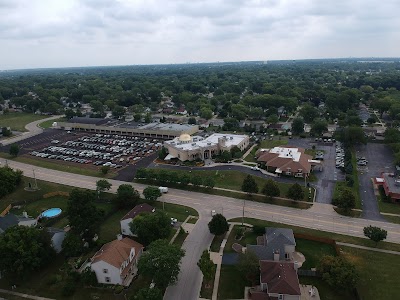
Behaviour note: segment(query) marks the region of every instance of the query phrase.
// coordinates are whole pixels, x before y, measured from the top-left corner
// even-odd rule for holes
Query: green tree
[[[72,231],[83,238],[86,242],[91,242],[96,233],[99,231],[99,228],[104,215],[104,211],[97,209],[95,202],[95,193],[89,190],[85,190],[73,189],[69,195],[69,199],[66,210],[70,226]]]
[[[99,198],[101,198],[102,192],[103,194],[106,190],[110,190],[112,185],[110,182],[104,179],[103,179],[96,181],[96,190],[98,194]]]
[[[9,153],[10,155],[14,157],[18,156],[20,150],[20,146],[17,144],[13,144],[10,146]]]
[[[203,184],[203,185],[207,187],[208,188],[212,188],[210,189],[214,188],[215,184],[215,181],[213,177],[206,177],[205,179],[204,177]]]
[[[188,124],[195,125],[197,122],[195,117],[190,117],[188,120]]]
[[[292,123],[292,132],[294,135],[298,135],[304,132],[304,122],[302,118],[295,118]]]
[[[0,198],[4,197],[6,195],[11,193],[19,186],[22,181],[22,176],[23,172],[19,170],[14,170],[7,166],[3,167],[0,167]]]
[[[387,231],[378,227],[373,226],[369,225],[371,226],[365,227],[363,228],[364,235],[376,243],[377,246],[378,242],[383,240],[387,238]]]
[[[305,122],[309,123],[313,122],[313,120],[317,118],[319,114],[318,110],[315,107],[308,103],[307,103],[303,105],[303,106],[300,110],[300,115],[304,118]]]
[[[132,185],[128,184],[122,184],[118,187],[117,192],[117,196],[115,197],[115,201],[118,207],[121,208],[130,208],[135,206],[140,199],[140,195],[138,191],[133,188]]]
[[[319,263],[317,269],[322,275],[322,279],[328,283],[331,286],[335,288],[347,290],[353,290],[357,284],[359,276],[356,269],[354,265],[341,256],[337,257],[329,256],[323,256]]]
[[[208,108],[202,108],[200,111],[200,117],[208,120],[212,118],[213,114],[212,110]]]
[[[156,287],[151,287],[153,288],[143,288],[138,291],[135,295],[130,298],[130,300],[161,300],[163,299],[163,295],[161,291],[161,290]]]
[[[65,112],[65,116],[67,120],[69,120],[73,118],[76,114],[72,109],[67,109]]]
[[[113,100],[107,100],[103,103],[108,107],[108,109],[112,111],[116,106],[117,105],[115,101]]]
[[[384,139],[385,143],[399,143],[400,141],[400,132],[398,129],[394,128],[387,128],[384,135]]]
[[[160,239],[164,239],[168,238],[172,230],[171,221],[167,214],[162,211],[157,211],[153,213],[144,213],[137,216],[133,219],[130,225],[131,232],[135,233],[143,244],[148,245],[154,241]]]
[[[256,182],[252,176],[251,175],[247,175],[243,181],[242,186],[242,191],[247,193],[251,196],[253,193],[257,193],[258,191],[258,186]]]
[[[343,143],[349,146],[350,148],[352,145],[359,144],[364,144],[366,143],[366,139],[365,134],[362,128],[360,127],[353,126],[351,127],[347,127],[342,130],[339,136]]]
[[[328,125],[326,121],[327,120],[321,119],[316,119],[312,124],[311,129],[311,133],[317,136],[324,134],[322,133],[328,130]]]
[[[153,202],[154,202],[162,195],[159,189],[159,188],[152,186],[148,186],[143,190],[143,194],[146,200],[146,201]]]
[[[287,192],[287,197],[294,200],[300,200],[304,199],[304,192],[301,186],[297,183],[296,183],[289,187],[289,188]]]
[[[80,235],[72,231],[68,231],[62,243],[62,249],[63,254],[67,257],[75,257],[81,255],[85,250],[84,244]]]
[[[5,137],[10,137],[12,134],[11,129],[10,131],[7,127],[3,127],[2,130],[2,135]]]
[[[340,192],[339,191],[339,195],[333,202],[337,207],[342,209],[346,212],[348,212],[355,207],[355,197],[351,189],[349,188],[342,188]]]
[[[115,118],[119,118],[123,116],[125,113],[125,108],[121,106],[118,105],[116,106],[112,109],[112,114]]]
[[[278,185],[275,181],[271,179],[267,179],[262,191],[263,194],[270,199],[272,199],[272,197],[279,197],[280,195],[280,190]]]
[[[110,166],[102,166],[101,169],[100,168],[102,174],[105,175],[109,172],[110,168]]]
[[[102,102],[98,100],[94,100],[90,102],[90,105],[93,111],[98,113],[103,114],[104,112],[104,107]]]
[[[213,278],[216,270],[216,266],[212,260],[210,259],[210,255],[209,251],[205,250],[204,250],[198,262],[197,261],[197,265],[200,269],[206,282],[210,282]]]
[[[148,250],[141,257],[138,264],[138,272],[144,276],[153,280],[157,287],[159,287],[161,290],[167,287],[167,286],[176,282],[180,271],[180,263],[186,252],[176,245],[170,245],[168,241],[164,240],[156,240],[148,246]]]
[[[192,186],[196,186],[196,187],[201,185],[203,184],[203,180],[202,177],[194,175],[192,176],[191,177],[190,182],[194,185]]]
[[[241,273],[246,275],[246,278],[252,281],[252,282],[256,281],[259,276],[259,265],[260,267],[259,261],[260,261],[258,257],[252,252],[250,251],[246,251],[248,252],[239,255],[238,269]]]
[[[140,122],[142,117],[143,116],[139,113],[136,113],[134,116],[134,121],[136,122]]]
[[[209,230],[211,234],[217,235],[221,235],[226,233],[229,229],[229,225],[225,217],[221,214],[217,214],[213,216],[211,220],[208,224]]]
[[[14,226],[7,229],[4,233],[0,234],[0,269],[2,270],[2,274],[8,274],[12,276],[24,277],[27,274],[38,270],[43,266],[51,262],[55,254],[50,242],[50,238],[44,230],[40,230],[33,227],[21,226]]]
[[[271,114],[273,115],[269,115],[267,119],[266,118],[267,123],[272,124],[276,124],[279,120],[278,116],[275,114]]]

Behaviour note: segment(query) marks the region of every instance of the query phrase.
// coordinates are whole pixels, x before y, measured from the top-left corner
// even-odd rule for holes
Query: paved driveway
[[[393,172],[393,154],[386,144],[370,143],[366,145],[361,145],[356,148],[357,155],[366,157],[368,161],[367,167],[358,173],[360,194],[363,212],[362,217],[366,219],[384,221],[384,218],[380,215],[376,197],[374,193],[373,186],[371,180],[371,178],[379,176],[383,172]]]

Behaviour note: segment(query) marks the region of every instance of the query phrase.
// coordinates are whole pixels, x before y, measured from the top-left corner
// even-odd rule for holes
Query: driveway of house
[[[358,146],[356,149],[357,156],[365,157],[368,161],[367,167],[359,170],[358,174],[359,182],[360,196],[362,203],[362,211],[363,209],[362,217],[366,219],[385,221],[385,220],[380,214],[378,205],[371,180],[371,178],[379,176],[383,172],[393,172],[393,154],[387,145],[375,143],[368,143],[370,144]]]

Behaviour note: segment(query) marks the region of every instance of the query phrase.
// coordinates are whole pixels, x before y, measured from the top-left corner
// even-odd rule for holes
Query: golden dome
[[[188,142],[192,140],[191,136],[188,134],[181,134],[179,138],[179,141],[184,142]]]

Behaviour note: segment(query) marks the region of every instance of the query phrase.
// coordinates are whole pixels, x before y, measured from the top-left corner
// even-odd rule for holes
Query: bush
[[[252,231],[253,229],[253,233],[257,234],[259,236],[263,235],[265,232],[265,227],[257,225],[254,225]]]
[[[49,279],[47,283],[48,285],[52,285],[57,284],[57,283],[62,281],[62,276],[58,274],[59,275],[52,275]]]
[[[298,136],[301,138],[306,138],[306,134],[304,133],[302,133]]]
[[[76,290],[75,283],[69,280],[68,280],[62,289],[62,295],[66,297],[68,297],[72,296],[75,292]]]
[[[114,288],[114,292],[117,294],[119,294],[124,290],[124,286],[120,285],[116,285]]]
[[[354,180],[352,176],[350,175],[346,175],[346,183],[348,187],[353,187],[354,183]]]
[[[237,227],[236,226],[235,231],[236,238],[239,238],[243,236],[244,232],[244,228],[242,227]]]

